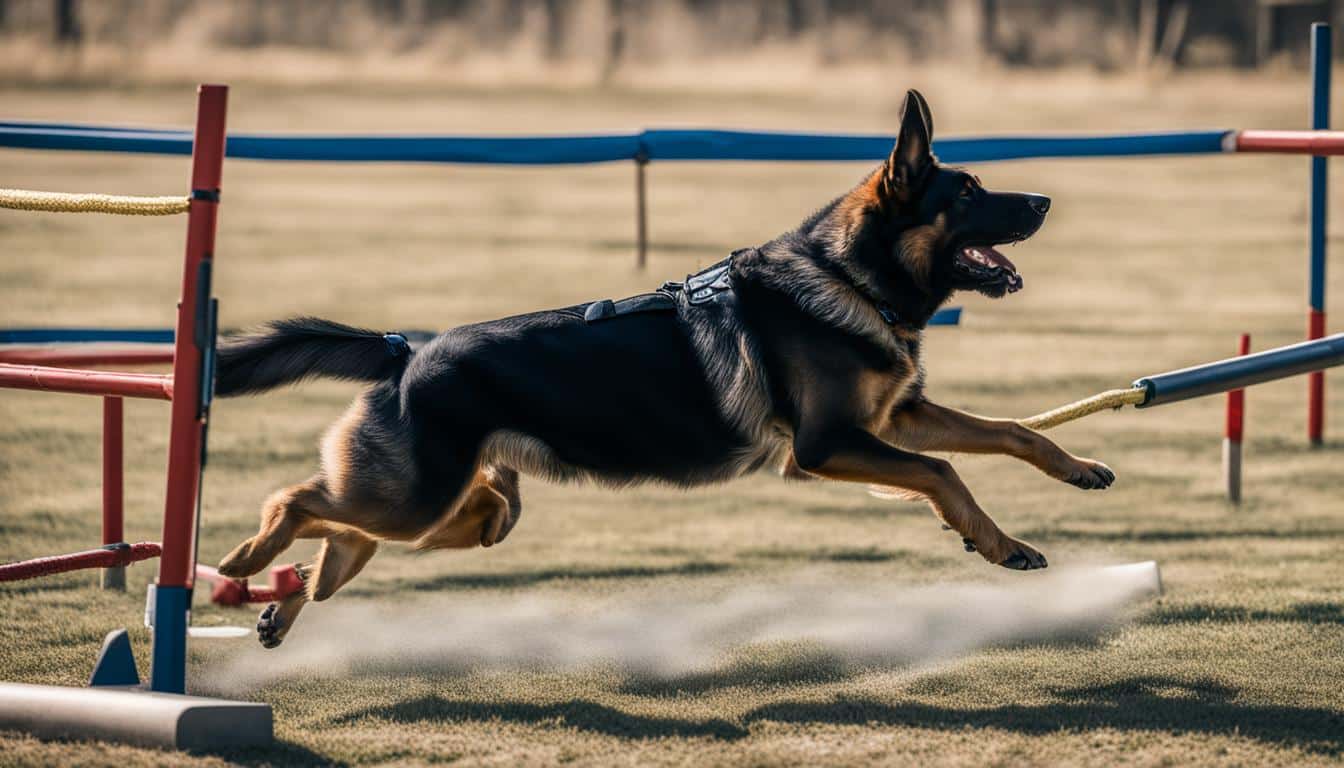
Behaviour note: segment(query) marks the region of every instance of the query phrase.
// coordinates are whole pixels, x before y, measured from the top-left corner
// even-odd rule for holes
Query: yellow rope
[[[0,208],[48,212],[99,213],[130,215],[169,215],[187,212],[190,204],[189,197],[183,196],[142,197],[91,194],[48,192],[0,188]]]
[[[1019,421],[1022,425],[1035,430],[1044,430],[1106,409],[1118,409],[1125,405],[1137,405],[1145,400],[1147,392],[1144,388],[1134,388],[1109,390],[1085,399],[1077,401]]]

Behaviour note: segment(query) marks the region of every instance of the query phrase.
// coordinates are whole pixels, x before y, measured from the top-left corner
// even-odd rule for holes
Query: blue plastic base
[[[155,586],[152,661],[150,686],[153,691],[180,694],[185,693],[186,643],[191,590],[185,587]]]
[[[90,687],[107,686],[139,686],[140,680],[128,635],[125,629],[112,630],[105,638],[89,681]]]

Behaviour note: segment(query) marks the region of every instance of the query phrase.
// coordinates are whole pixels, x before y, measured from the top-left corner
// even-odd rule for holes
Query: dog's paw
[[[1087,459],[1076,459],[1073,464],[1060,478],[1065,482],[1085,490],[1104,489],[1110,487],[1116,478],[1115,472],[1103,463]]]
[[[269,649],[277,647],[283,641],[284,633],[284,620],[278,616],[278,603],[271,603],[260,614],[256,627],[259,640],[262,646]]]
[[[239,547],[221,560],[216,569],[221,576],[234,579],[244,579],[255,574],[255,570],[250,569],[245,559],[245,554],[240,551],[244,548]]]
[[[1033,547],[1023,542],[1006,537],[1006,545],[1003,550],[1008,553],[997,560],[996,565],[1015,570],[1031,570],[1048,568],[1048,563],[1046,557]]]

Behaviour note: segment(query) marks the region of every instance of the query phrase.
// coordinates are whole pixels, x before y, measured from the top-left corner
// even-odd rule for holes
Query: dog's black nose
[[[1043,195],[1029,194],[1027,197],[1029,206],[1038,214],[1043,215],[1047,213],[1050,207],[1051,199]]]

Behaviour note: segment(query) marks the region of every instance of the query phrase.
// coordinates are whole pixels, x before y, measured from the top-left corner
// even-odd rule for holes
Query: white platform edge
[[[269,704],[152,692],[136,688],[78,688],[10,683],[0,683],[0,728],[22,731],[40,738],[65,738],[106,741],[171,749],[212,749],[269,746],[273,738],[273,716]]]

